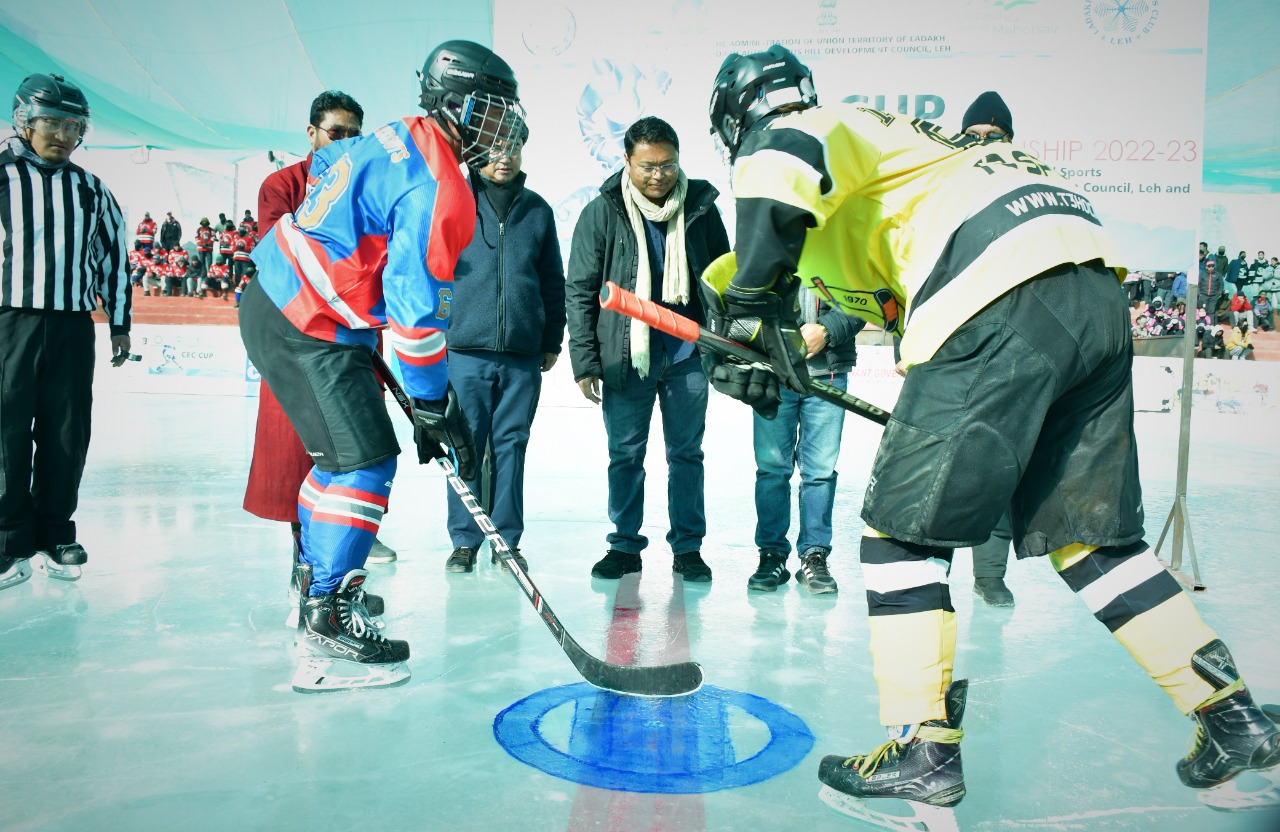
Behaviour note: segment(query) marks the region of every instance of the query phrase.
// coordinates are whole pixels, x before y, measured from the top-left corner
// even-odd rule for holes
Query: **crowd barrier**
[[[106,326],[96,326],[100,359],[95,381],[96,389],[106,392],[163,393],[207,395],[257,396],[259,387],[257,373],[248,360],[237,328],[221,326],[137,325],[131,333],[133,350],[142,360],[111,369],[104,359],[111,349]],[[1268,414],[1280,407],[1280,398],[1270,395],[1273,389],[1280,393],[1280,362],[1233,361],[1197,359],[1195,364],[1193,409],[1238,414]],[[1170,412],[1180,407],[1181,358],[1136,356],[1134,367],[1135,410],[1146,412]],[[903,380],[895,372],[891,346],[860,345],[858,351],[858,363],[850,375],[848,391],[882,408],[893,409]],[[545,378],[542,403],[552,405],[589,406],[574,384],[566,351],[552,373]]]

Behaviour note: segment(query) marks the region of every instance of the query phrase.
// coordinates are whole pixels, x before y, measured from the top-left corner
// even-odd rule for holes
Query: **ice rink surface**
[[[412,680],[396,689],[310,695],[292,692],[292,634],[284,625],[290,553],[288,527],[254,518],[241,509],[257,403],[252,398],[99,392],[78,523],[90,560],[79,583],[55,583],[40,575],[0,595],[0,830],[56,832],[279,830],[656,830],[842,830],[863,828],[816,799],[820,756],[868,752],[882,741],[867,643],[866,603],[857,556],[860,500],[881,429],[852,415],[846,420],[831,566],[840,594],[815,598],[791,582],[772,595],[745,590],[756,563],[749,412],[713,395],[706,448],[709,586],[674,581],[665,544],[665,468],[656,424],[650,449],[644,572],[615,583],[590,579],[590,565],[604,554],[606,454],[601,415],[558,373],[534,424],[528,463],[525,552],[532,577],[574,637],[592,654],[625,663],[654,664],[691,657],[705,668],[705,690],[686,699],[634,701],[587,689],[509,575],[482,558],[474,574],[445,574],[444,476],[404,454],[380,537],[400,552],[398,563],[371,566],[370,590],[387,598],[388,635],[410,641]],[[1018,601],[1013,609],[988,608],[973,596],[969,553],[960,550],[951,577],[960,631],[956,674],[971,679],[963,748],[968,794],[954,815],[963,830],[1277,830],[1277,815],[1212,813],[1178,782],[1173,765],[1185,752],[1192,727],[1042,560],[1013,562],[1007,580]],[[1188,509],[1206,591],[1195,594],[1198,608],[1229,645],[1259,701],[1280,702],[1277,428],[1268,418],[1195,412]],[[1149,540],[1153,544],[1171,507],[1176,471],[1178,414],[1137,415]],[[393,411],[403,447],[412,448],[408,425]]]

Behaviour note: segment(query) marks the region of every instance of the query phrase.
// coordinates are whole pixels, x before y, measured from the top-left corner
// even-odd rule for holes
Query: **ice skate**
[[[868,754],[849,757],[827,756],[820,762],[819,779],[824,785],[818,796],[834,808],[868,822],[881,824],[884,828],[906,830],[929,830],[954,829],[954,817],[948,811],[963,799],[965,792],[959,744],[964,734],[960,728],[967,695],[967,680],[957,680],[948,688],[945,699],[946,719],[922,722],[905,744],[895,738]],[[883,798],[896,798],[906,802],[905,806],[897,801],[879,804]],[[876,797],[874,807],[863,801]]]
[[[358,600],[362,593],[361,586],[367,574],[364,570],[353,570],[345,576],[336,593],[319,596],[304,596],[300,606],[299,644],[298,649],[300,661],[291,684],[296,691],[306,692],[389,686],[405,683],[411,674],[405,664],[411,653],[407,641],[384,639],[362,614],[363,606]]]
[[[70,582],[79,580],[82,574],[81,566],[87,562],[87,554],[81,545],[74,543],[57,545],[48,550],[37,551],[34,558],[36,570],[53,579]]]
[[[16,586],[28,580],[32,573],[28,559],[17,559],[5,556],[0,556],[0,591]]]
[[[285,624],[287,628],[297,628],[299,621],[299,599],[303,592],[303,587],[310,585],[311,565],[295,561],[295,565],[291,576],[288,594],[290,605]],[[353,612],[364,617],[368,625],[380,630],[385,628],[385,623],[381,617],[385,612],[384,599],[380,596],[365,592],[362,584],[357,598],[353,599]]]
[[[953,808],[931,805],[903,799],[881,799],[874,802],[874,807],[863,799],[842,793],[831,787],[825,785],[819,790],[818,797],[830,807],[863,823],[868,826],[900,832],[960,832]]]
[[[1245,811],[1280,807],[1280,728],[1269,715],[1275,707],[1258,708],[1239,676],[1230,654],[1223,642],[1215,639],[1192,655],[1192,668],[1220,693],[1189,715],[1196,725],[1187,756],[1176,764],[1178,775],[1184,784],[1198,790],[1197,796],[1203,804],[1221,811]]]

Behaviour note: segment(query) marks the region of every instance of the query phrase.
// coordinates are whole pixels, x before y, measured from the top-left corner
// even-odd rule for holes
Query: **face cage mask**
[[[464,100],[460,121],[463,138],[462,155],[464,163],[469,167],[479,169],[488,164],[491,154],[519,146],[524,133],[525,111],[517,100],[489,94],[470,94]]]
[[[710,130],[714,147],[726,167],[732,168],[733,158],[733,153],[717,129],[713,128]]]
[[[61,120],[68,119],[79,121],[82,126],[74,147],[78,148],[84,141],[91,127],[91,121],[89,117],[79,115],[30,102],[23,102],[13,112],[13,126],[17,134],[21,136],[29,129],[38,129],[35,124],[35,119],[43,117]]]

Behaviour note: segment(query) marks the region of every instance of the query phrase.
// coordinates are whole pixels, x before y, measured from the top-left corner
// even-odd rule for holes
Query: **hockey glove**
[[[775,419],[779,409],[780,397],[777,381],[773,373],[730,359],[724,359],[708,350],[703,352],[703,365],[713,386],[717,391],[748,404],[765,420]]]
[[[766,353],[777,377],[787,388],[801,394],[809,392],[809,375],[805,359],[806,350],[803,339],[797,328],[799,279],[791,275],[779,275],[771,290],[743,293],[733,287],[732,280],[736,273],[736,261],[733,254],[729,253],[718,258],[705,270],[701,278],[701,286],[709,329],[722,336],[753,347]]]
[[[435,400],[413,399],[414,439],[418,449],[419,462],[424,464],[434,459],[447,457],[452,450],[458,475],[464,480],[474,480],[476,475],[476,453],[473,435],[469,422],[458,401],[452,384],[447,387],[446,398]]]

